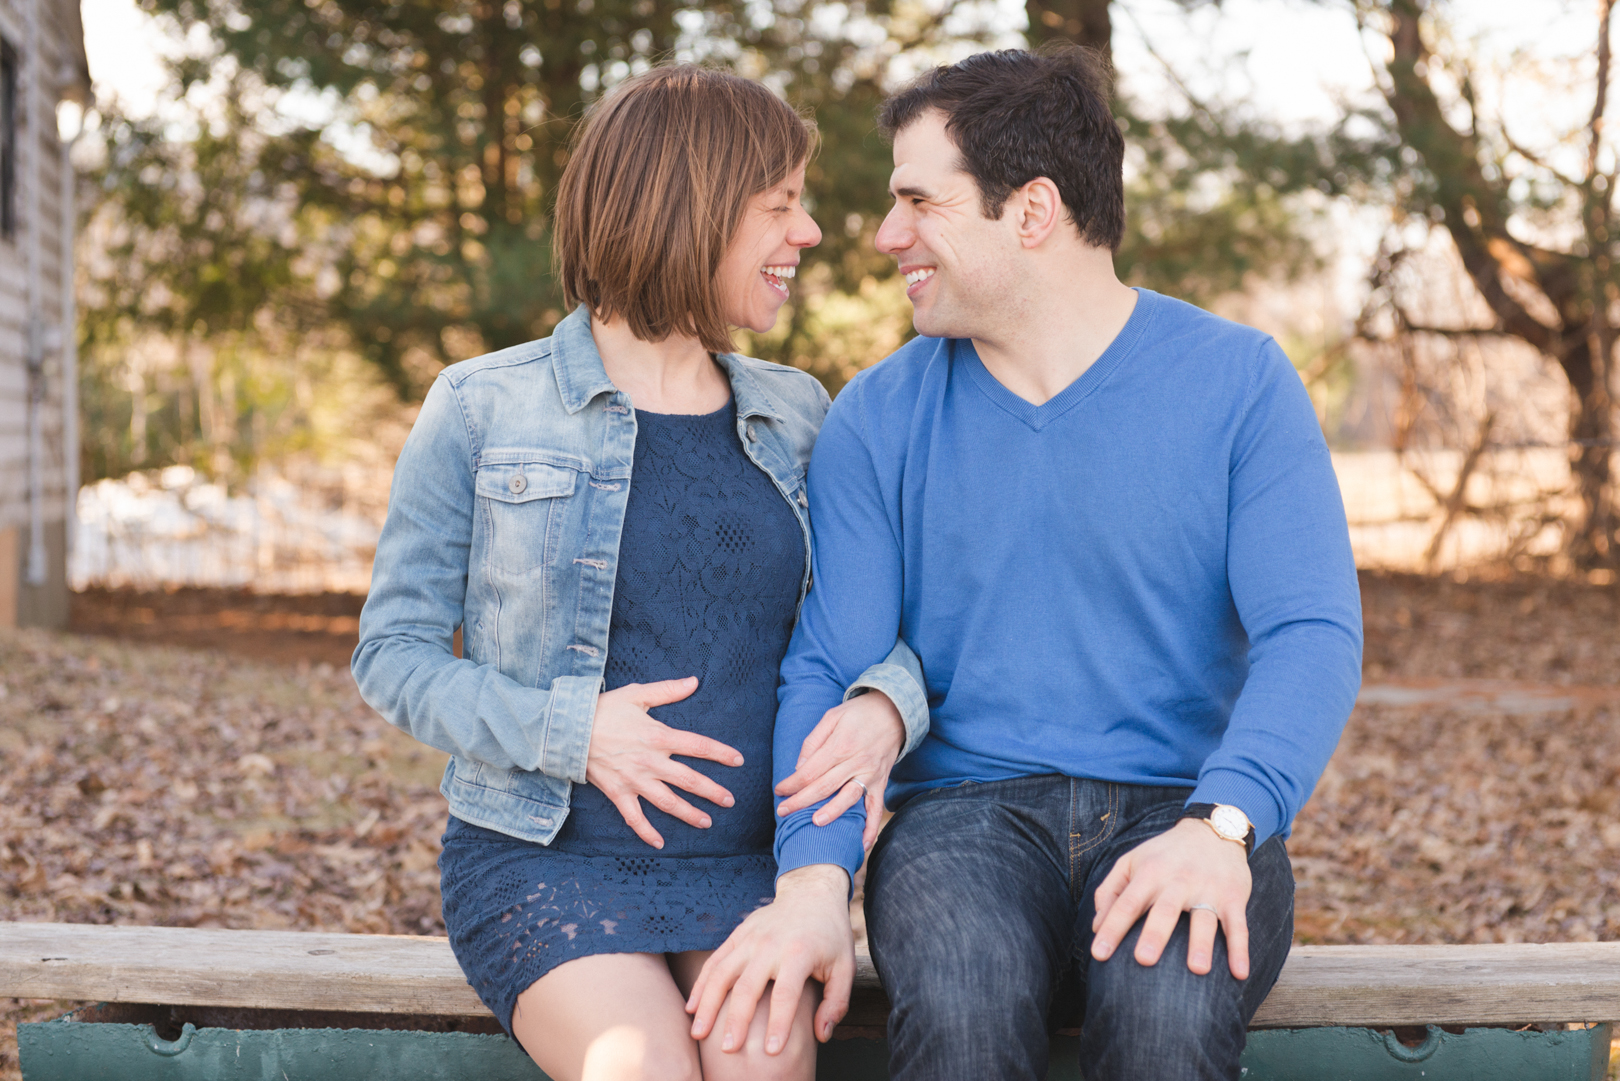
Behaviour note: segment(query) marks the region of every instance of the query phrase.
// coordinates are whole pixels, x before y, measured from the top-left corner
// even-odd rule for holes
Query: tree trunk
[[[1030,45],[1035,47],[1052,42],[1069,42],[1096,50],[1111,61],[1111,23],[1108,0],[1026,0],[1029,28],[1027,35]]]

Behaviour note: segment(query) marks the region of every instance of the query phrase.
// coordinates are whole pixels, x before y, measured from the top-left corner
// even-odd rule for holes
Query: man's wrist
[[[779,899],[785,896],[815,895],[823,893],[836,897],[842,903],[849,895],[852,882],[847,871],[840,865],[819,863],[799,867],[782,874],[776,879],[776,895]]]

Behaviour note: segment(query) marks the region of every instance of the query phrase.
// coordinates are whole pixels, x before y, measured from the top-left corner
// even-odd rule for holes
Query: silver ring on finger
[[[1218,911],[1215,906],[1203,903],[1189,905],[1189,911],[1207,911],[1213,914],[1219,915]]]
[[[870,793],[865,783],[861,781],[858,777],[852,777],[851,780],[861,788],[864,796],[869,797]]]

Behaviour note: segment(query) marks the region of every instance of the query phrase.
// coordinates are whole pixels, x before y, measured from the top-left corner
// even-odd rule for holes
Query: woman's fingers
[[[866,803],[866,822],[863,832],[863,850],[870,851],[882,826],[882,794],[879,787],[873,784],[865,795]]]
[[[641,794],[650,803],[665,813],[697,828],[706,829],[713,825],[710,816],[679,797],[661,781],[652,781]]]
[[[672,760],[666,760],[666,765],[662,773],[662,780],[696,796],[722,807],[732,807],[736,801],[728,790],[710,778],[689,767]]]
[[[862,786],[852,779],[837,790],[831,799],[814,813],[811,821],[818,826],[822,826],[835,820],[846,811],[860,802],[863,796]]]
[[[849,783],[852,777],[856,776],[862,767],[871,769],[868,763],[839,762],[830,764],[827,770],[812,779],[778,807],[777,814],[783,816],[813,805],[834,795]]]
[[[637,836],[656,849],[661,849],[664,843],[662,837],[653,827],[641,809],[637,796],[633,793],[627,793],[620,796],[609,796],[626,822]]]
[[[651,743],[661,753],[706,759],[728,766],[741,766],[745,760],[739,751],[719,741],[693,733],[670,728],[660,724]]]
[[[843,708],[841,704],[827,711],[803,741],[796,763],[796,768],[803,766],[807,760],[818,751],[837,728]]]
[[[644,709],[669,704],[683,700],[695,692],[698,686],[697,677],[686,677],[681,679],[662,681],[644,684],[629,684],[617,689],[625,693],[627,698]]]

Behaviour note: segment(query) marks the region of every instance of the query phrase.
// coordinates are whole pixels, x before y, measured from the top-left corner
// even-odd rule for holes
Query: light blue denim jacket
[[[352,667],[361,694],[385,719],[451,756],[441,787],[453,814],[467,822],[543,844],[551,842],[569,813],[571,784],[584,782],[597,694],[602,690],[620,536],[627,502],[637,426],[629,398],[608,380],[583,306],[561,321],[552,337],[452,365],[436,378],[398,461]],[[807,557],[799,604],[811,585],[805,471],[830,400],[818,382],[802,371],[733,354],[719,355],[731,383],[739,435],[751,460],[769,475],[803,528]],[[919,664],[902,642],[888,658],[868,669],[844,697],[874,688],[888,694],[903,715],[907,753],[927,735],[928,711]],[[455,628],[462,628],[464,660],[451,653]]]

